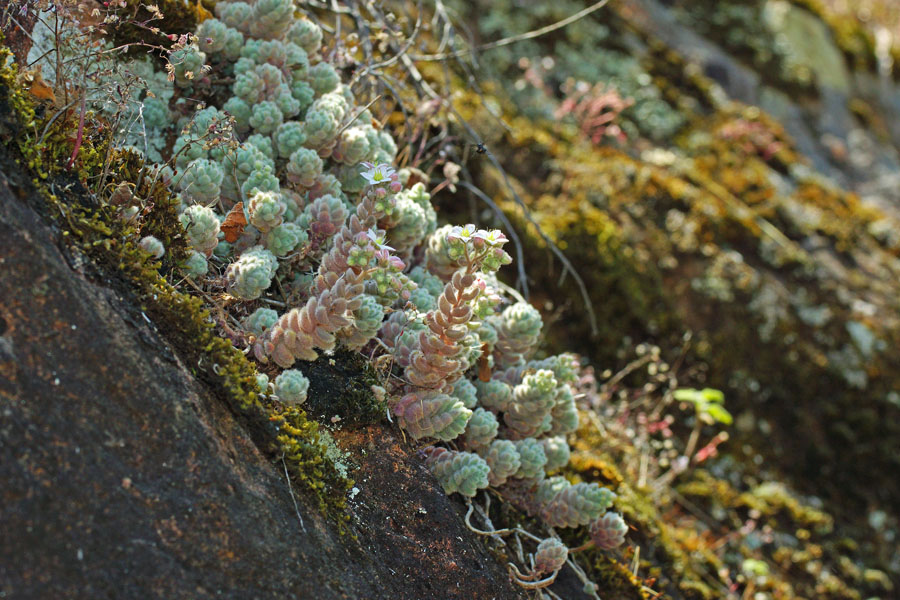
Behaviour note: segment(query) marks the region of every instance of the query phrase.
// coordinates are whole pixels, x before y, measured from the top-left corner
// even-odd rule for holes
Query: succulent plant
[[[250,119],[252,112],[249,104],[244,100],[237,96],[233,96],[227,100],[223,106],[223,110],[234,117],[235,129],[240,132],[245,132],[249,130],[250,126]]]
[[[270,134],[277,130],[284,120],[284,115],[276,102],[265,100],[256,104],[252,105],[251,114],[249,121],[250,126],[256,131],[263,134]]]
[[[426,464],[439,482],[447,494],[458,493],[464,496],[471,497],[475,495],[478,489],[482,489],[488,487],[488,474],[489,468],[486,462],[476,454],[465,452],[458,452],[441,448],[432,448],[428,453]]]
[[[491,412],[479,407],[475,409],[466,427],[464,435],[465,447],[475,450],[488,447],[497,435],[499,424],[496,418]]]
[[[293,21],[293,13],[294,9],[293,0],[257,0],[252,6],[248,27],[250,35],[257,38],[278,38],[284,35],[291,26]]]
[[[409,301],[419,312],[424,313],[434,309],[436,307],[437,301],[436,297],[421,287],[418,287],[410,293]]]
[[[274,174],[274,167],[270,164],[257,164],[241,186],[241,192],[246,197],[250,197],[257,192],[278,192],[280,189],[280,184],[278,179]]]
[[[406,394],[393,407],[394,414],[398,417],[402,427],[415,439],[432,438],[444,441],[451,441],[463,433],[472,414],[457,398],[440,392],[428,390]]]
[[[277,192],[265,191],[261,191],[257,190],[250,198],[247,208],[250,223],[262,232],[267,232],[281,224],[286,207],[281,198],[281,194]]]
[[[290,155],[290,159],[286,167],[286,177],[292,182],[306,188],[311,188],[315,183],[318,176],[322,174],[324,164],[322,160],[315,151],[307,148],[298,148]],[[306,137],[301,129],[300,135]]]
[[[295,121],[287,121],[280,126],[273,136],[279,156],[283,158],[289,158],[293,153],[301,148],[306,140],[302,123]],[[322,172],[320,168],[317,172]]]
[[[544,477],[544,470],[547,460],[542,444],[533,438],[527,438],[513,442],[520,457],[520,467],[513,477],[532,479]]]
[[[339,76],[333,66],[326,62],[320,62],[309,69],[307,80],[317,95],[322,95],[334,91],[338,86],[340,82]]]
[[[239,2],[220,2],[215,5],[215,14],[226,26],[239,29],[248,24],[251,16],[252,9],[249,3]]]
[[[299,19],[293,23],[287,34],[287,39],[301,47],[309,54],[313,54],[317,52],[321,45],[323,36],[320,27],[315,23],[307,19]]]
[[[187,207],[178,218],[187,231],[188,240],[196,250],[209,256],[218,243],[217,236],[221,227],[215,213],[211,208],[199,204]]]
[[[338,143],[332,157],[337,160],[348,165],[355,165],[365,160],[370,155],[370,143],[364,127],[351,127],[341,133]]]
[[[555,402],[551,411],[552,421],[552,425],[550,433],[555,435],[573,433],[578,429],[579,419],[578,412],[573,393],[569,385],[565,384],[557,388]]]
[[[608,512],[602,516],[591,524],[589,530],[591,539],[598,548],[605,550],[612,550],[623,544],[628,530],[628,527],[621,515],[617,513]]]
[[[542,438],[540,441],[543,445],[547,461],[545,467],[545,471],[550,472],[554,471],[567,465],[570,459],[570,449],[565,438],[561,436]]]
[[[186,167],[179,181],[179,187],[184,195],[200,203],[209,203],[218,199],[224,174],[221,167],[217,163],[205,158],[199,158],[190,162]]]
[[[467,379],[463,378],[459,378],[452,386],[452,395],[460,399],[467,408],[474,409],[478,403],[477,394],[477,390],[474,384]]]
[[[296,369],[287,369],[277,376],[275,380],[275,393],[279,400],[287,404],[296,405],[303,404],[306,400],[310,381],[304,376],[302,372]]]
[[[551,573],[562,568],[566,562],[568,555],[568,548],[562,541],[557,538],[546,538],[540,542],[534,555],[534,572],[539,575]]]
[[[545,478],[538,483],[534,493],[533,501],[539,507],[546,505],[560,492],[568,488],[572,485],[565,477],[557,475],[552,477]]]
[[[554,527],[576,527],[580,525],[586,525],[598,518],[611,506],[616,496],[613,492],[594,483],[577,483],[559,491],[547,502],[543,505],[540,511],[541,518],[548,524]]]
[[[308,242],[308,236],[305,230],[295,223],[287,222],[274,227],[265,234],[264,239],[264,246],[277,257],[282,257]]]
[[[436,227],[436,216],[430,202],[430,196],[425,190],[424,184],[418,183],[411,188],[403,191],[397,195],[397,214],[393,217],[394,224],[390,231],[390,242],[400,255],[404,255],[420,244],[426,236],[435,231]]]
[[[182,266],[182,268],[187,275],[191,277],[201,277],[207,274],[208,270],[208,264],[206,256],[200,252],[192,250]]]
[[[376,298],[368,294],[363,294],[360,299],[360,306],[353,311],[353,323],[338,335],[345,346],[354,350],[359,350],[375,337],[382,324],[384,317],[384,308]]]
[[[231,263],[226,271],[226,280],[229,293],[243,300],[252,300],[257,298],[270,286],[277,267],[277,260],[273,254],[261,246],[256,246],[241,254],[235,262]]]
[[[498,340],[495,346],[495,356],[498,366],[504,368],[518,364],[524,360],[535,348],[539,339],[543,323],[540,313],[530,303],[518,302],[505,309],[501,315],[493,322],[498,334]]]
[[[437,277],[421,266],[416,266],[409,272],[409,276],[420,288],[425,290],[436,298],[443,292],[444,286],[444,281]]]
[[[257,374],[256,377],[257,389],[260,394],[265,394],[268,392],[269,384],[269,377],[265,374]]]
[[[513,398],[513,391],[512,386],[505,382],[497,379],[492,379],[486,382],[480,380],[475,383],[478,399],[481,405],[495,412],[505,412]]]
[[[257,336],[261,335],[271,327],[278,320],[278,315],[276,311],[272,309],[264,307],[260,307],[242,321],[243,327],[250,333]]]
[[[226,32],[229,26],[217,19],[207,19],[200,24],[195,33],[198,39],[197,45],[204,53],[218,53],[223,51],[226,43]]]
[[[202,70],[206,61],[206,54],[195,44],[191,43],[170,53],[168,59],[169,63],[172,67],[176,84],[183,87],[189,87],[193,82],[195,78],[199,78],[202,74]]]
[[[147,97],[143,102],[143,112],[144,126],[148,129],[163,129],[169,125],[170,117],[170,113],[167,103],[161,99],[156,97]]]
[[[508,478],[513,476],[519,469],[521,465],[521,459],[515,445],[512,441],[504,439],[496,439],[490,444],[489,448],[483,451],[483,456],[490,467],[489,480],[490,484],[496,486],[500,486],[504,484]]]
[[[157,238],[151,235],[143,237],[139,242],[139,246],[155,258],[159,259],[163,257],[165,253],[165,248],[162,242]]]
[[[556,400],[557,381],[550,370],[540,370],[533,374],[526,375],[520,384],[514,386],[512,399],[507,405],[504,415],[504,421],[514,435],[519,438],[532,437],[550,431],[552,424],[551,412]]]

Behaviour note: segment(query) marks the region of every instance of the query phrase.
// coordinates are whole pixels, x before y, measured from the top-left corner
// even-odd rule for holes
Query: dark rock
[[[711,79],[726,89],[729,87],[729,73],[727,68],[722,64],[714,62],[709,62],[704,67],[704,74]]]

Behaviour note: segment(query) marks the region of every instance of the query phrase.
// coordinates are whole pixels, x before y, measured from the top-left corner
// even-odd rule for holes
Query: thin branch
[[[368,65],[360,72],[353,77],[350,84],[352,86],[354,80],[358,78],[366,75],[371,72],[391,65],[395,63],[405,55],[413,44],[418,35],[421,24],[421,0],[417,4],[417,16],[413,31],[408,37],[405,43],[395,55],[390,58],[380,62]]]
[[[529,293],[527,279],[524,264],[525,264],[523,248],[521,241],[512,224],[499,206],[488,196],[482,191],[472,184],[467,181],[462,181],[457,184],[467,189],[484,202],[490,207],[501,221],[511,237],[515,247],[516,255],[516,262],[518,273],[518,284],[522,291],[523,296],[527,299]]]
[[[290,477],[285,460],[285,456],[286,455],[282,454],[281,461],[283,465],[286,478],[290,495],[293,502],[296,513],[302,529],[304,533],[306,533],[306,529],[301,515],[299,509],[296,499],[293,492]]]
[[[521,41],[537,38],[567,26],[605,6],[610,0],[601,0],[592,5],[564,19],[550,25],[531,31],[484,44],[452,52],[427,55],[418,55],[411,57],[417,61],[439,61],[468,55],[477,52],[505,46]]]
[[[367,110],[377,101],[383,96],[379,95],[372,100],[363,108],[338,131],[335,138],[339,138],[341,134],[363,114]]]

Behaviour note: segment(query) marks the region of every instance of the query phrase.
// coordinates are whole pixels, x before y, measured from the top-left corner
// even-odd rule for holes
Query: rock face
[[[299,491],[289,489],[282,463],[264,454],[225,403],[191,376],[190,369],[135,306],[112,289],[116,281],[67,248],[35,212],[36,192],[7,158],[0,156],[0,471],[0,596],[13,599],[50,598],[519,598],[502,568],[462,524],[460,505],[450,502],[415,455],[408,454],[389,427],[377,426],[333,434],[361,470],[349,474],[359,482],[348,533],[341,534]]]

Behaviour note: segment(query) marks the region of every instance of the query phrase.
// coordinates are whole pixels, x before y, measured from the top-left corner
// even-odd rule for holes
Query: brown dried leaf
[[[225,240],[229,243],[235,243],[239,238],[243,232],[247,222],[246,218],[243,211],[243,202],[238,202],[230,211],[221,225],[219,230],[223,231]]]

